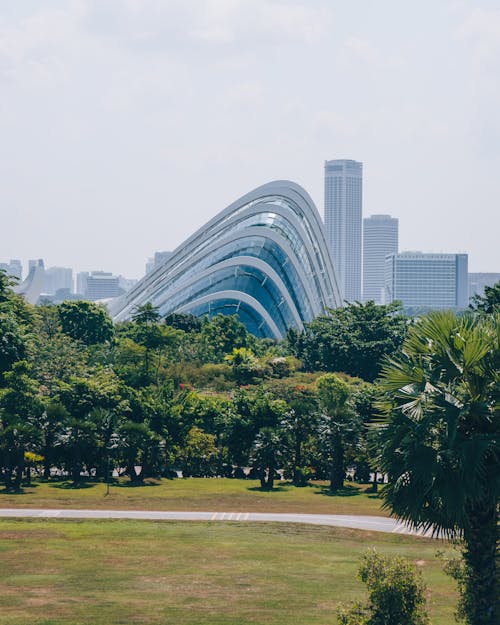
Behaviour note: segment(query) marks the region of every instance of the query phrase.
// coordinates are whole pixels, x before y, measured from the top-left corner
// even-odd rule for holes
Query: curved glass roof
[[[324,312],[325,308],[340,306],[342,302],[336,274],[326,244],[321,219],[312,201],[304,190],[294,183],[277,181],[259,187],[225,209],[199,230],[177,249],[163,265],[146,276],[128,293],[109,304],[110,313],[117,322],[130,317],[136,307],[148,302],[159,307],[162,316],[174,312],[189,312],[196,315],[237,314],[249,330],[258,336],[283,337],[289,327],[302,328],[304,323]]]

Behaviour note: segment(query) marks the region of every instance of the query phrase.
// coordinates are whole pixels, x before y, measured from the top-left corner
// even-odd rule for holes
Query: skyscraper
[[[362,163],[352,160],[340,160],[325,161],[325,222],[326,236],[333,262],[338,273],[342,289],[343,299],[350,301],[359,301],[361,297],[361,249],[362,227]]]
[[[386,255],[398,253],[398,219],[393,218],[389,215],[373,215],[363,220],[363,301],[372,300],[379,304],[385,303],[384,295],[385,273],[385,265]]]
[[[397,254],[391,254],[386,259],[386,275],[385,279],[386,303],[396,300],[401,301],[405,309],[462,309],[468,306],[468,254],[436,254],[417,252],[404,252]]]

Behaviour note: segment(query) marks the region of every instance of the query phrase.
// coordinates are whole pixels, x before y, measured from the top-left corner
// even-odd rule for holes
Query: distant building
[[[362,163],[352,160],[332,160],[325,162],[325,223],[326,237],[333,262],[341,283],[343,298],[348,301],[361,301],[361,273],[362,239]]]
[[[130,279],[125,277],[119,274],[118,279],[118,283],[119,287],[124,291],[122,292],[127,292],[139,281],[136,279]]]
[[[462,309],[468,306],[468,254],[433,254],[418,252],[404,252],[397,254],[391,254],[386,258],[385,287],[386,303],[396,300],[401,301],[405,309]]]
[[[59,267],[50,267],[45,270],[45,274],[44,293],[51,295],[55,294],[59,290],[69,290],[69,292],[73,292],[73,271],[71,268]]]
[[[87,286],[87,279],[90,275],[89,272],[83,271],[76,274],[76,293],[81,295],[83,297],[85,293]]]
[[[20,260],[15,259],[11,259],[8,263],[0,263],[0,270],[4,270],[9,276],[16,278],[20,281],[22,278],[22,265]]]
[[[363,220],[363,300],[368,301],[372,300],[379,304],[385,303],[385,265],[386,257],[391,254],[398,254],[398,219],[393,218],[389,215],[373,215]]]
[[[45,276],[45,272],[43,259],[29,260],[29,271],[27,276],[24,281],[14,287],[14,291],[24,297],[28,303],[36,305],[43,291]]]
[[[172,251],[163,251],[161,252],[156,252],[152,258],[148,258],[145,269],[146,271],[146,275],[161,265],[172,256]]]
[[[468,273],[469,294],[469,298],[471,298],[475,295],[484,296],[484,290],[486,286],[490,287],[500,282],[500,273]]]
[[[93,271],[87,276],[86,283],[86,287],[83,294],[86,299],[93,301],[103,299],[114,298],[124,293],[124,290],[119,287],[119,278],[111,273],[102,271]]]

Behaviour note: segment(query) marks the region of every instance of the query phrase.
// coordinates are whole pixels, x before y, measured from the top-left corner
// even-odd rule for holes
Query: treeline
[[[0,476],[7,490],[19,490],[35,468],[47,479],[56,473],[68,474],[76,484],[87,474],[103,479],[111,463],[136,482],[148,477],[173,475],[173,469],[181,469],[184,476],[244,476],[242,467],[251,467],[251,476],[260,479],[263,487],[272,488],[277,468],[296,484],[304,484],[310,478],[329,479],[333,490],[342,487],[348,466],[355,466],[356,478],[367,482],[370,472],[367,439],[368,425],[375,416],[373,380],[380,370],[381,358],[401,346],[408,322],[396,306],[351,305],[316,319],[301,333],[291,331],[284,342],[255,338],[235,316],[218,315],[210,320],[178,313],[162,319],[151,303],[138,308],[130,321],[114,326],[104,308],[89,302],[68,302],[58,305],[32,307],[13,292],[7,275],[0,272]]]

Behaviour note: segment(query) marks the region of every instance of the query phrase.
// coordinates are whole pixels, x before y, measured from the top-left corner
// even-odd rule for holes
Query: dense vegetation
[[[342,314],[334,311],[310,324],[303,333],[290,332],[288,339],[280,343],[250,335],[236,317],[219,315],[210,320],[177,313],[163,320],[151,303],[138,308],[130,321],[113,326],[105,310],[90,302],[70,302],[55,306],[31,307],[13,293],[8,279],[3,272],[0,276],[0,474],[7,491],[17,491],[36,469],[47,479],[57,474],[69,475],[75,484],[89,477],[104,478],[111,465],[117,467],[133,481],[139,482],[150,476],[173,476],[173,469],[182,470],[184,476],[244,476],[249,469],[265,488],[272,489],[278,470],[299,486],[314,477],[330,480],[332,490],[342,488],[348,466],[353,466],[360,481],[369,480],[367,425],[373,418],[374,387],[370,381],[379,372],[382,357],[402,342],[407,322],[396,307],[380,307],[369,304],[348,306]],[[321,343],[322,362],[315,366],[311,355]],[[366,380],[361,378],[360,353],[366,353]]]
[[[298,486],[313,478],[329,479],[331,491],[341,490],[350,466],[356,479],[368,482],[371,470],[380,470],[390,478],[383,494],[389,510],[417,526],[430,526],[464,538],[464,560],[454,572],[462,590],[461,613],[471,625],[493,625],[498,622],[498,501],[500,490],[500,287],[488,289],[467,314],[439,313],[411,322],[396,305],[351,304],[315,319],[301,332],[290,331],[284,342],[252,337],[236,317],[219,315],[209,320],[176,313],[163,320],[151,303],[138,308],[130,321],[114,326],[104,309],[85,301],[33,308],[13,293],[8,277],[0,271],[0,475],[7,491],[20,491],[23,479],[29,482],[34,468],[47,479],[59,474],[69,475],[76,487],[84,478],[108,479],[111,465],[137,483],[148,477],[172,476],[175,468],[187,476],[220,476],[244,478],[248,469],[264,489],[272,489],[279,472]]]

